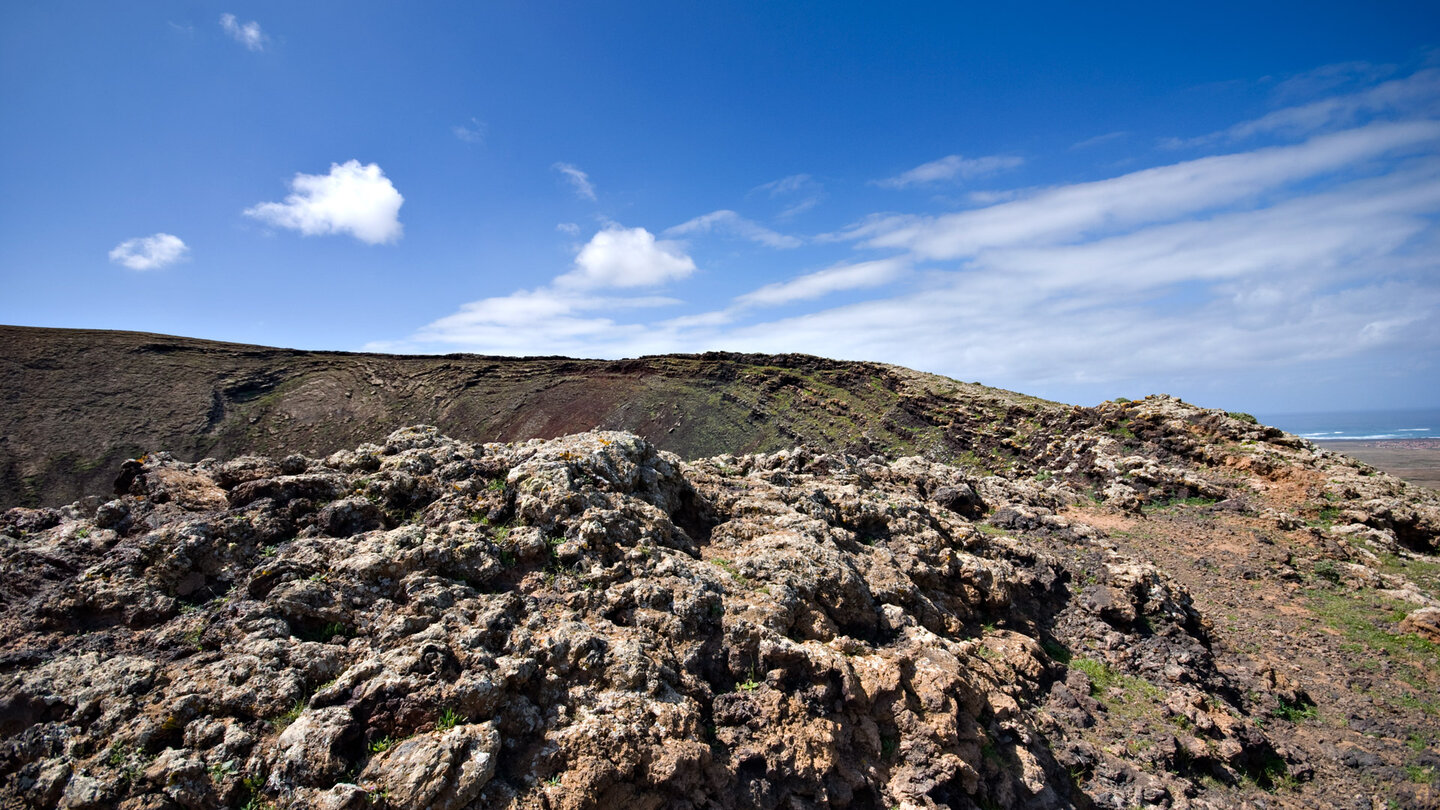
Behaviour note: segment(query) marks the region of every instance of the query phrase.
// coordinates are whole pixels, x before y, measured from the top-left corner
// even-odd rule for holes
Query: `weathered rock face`
[[[1051,451],[1052,475],[986,476],[912,457],[892,463],[802,450],[685,462],[628,433],[594,432],[519,444],[467,445],[420,426],[330,457],[178,462],[160,452],[126,465],[116,499],[88,509],[10,510],[0,524],[0,805],[48,807],[616,807],[1228,807],[1281,781],[1298,786],[1315,773],[1311,753],[1277,738],[1261,720],[1277,708],[1303,712],[1312,698],[1284,672],[1218,666],[1213,626],[1184,585],[1066,510],[1100,490],[1129,510],[1175,497],[1254,498],[1250,514],[1302,464],[1332,469],[1339,463],[1165,398],[1123,417],[1156,437],[1145,455],[1097,429]],[[1434,545],[1436,509],[1359,474],[1342,480],[1347,518],[1398,548]],[[1208,468],[1182,460],[1211,453]]]

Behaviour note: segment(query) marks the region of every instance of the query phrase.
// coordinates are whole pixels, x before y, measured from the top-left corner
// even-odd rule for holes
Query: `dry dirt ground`
[[[1335,542],[1317,528],[1277,529],[1274,522],[1205,505],[1176,504],[1133,516],[1095,505],[1068,509],[1064,516],[1102,529],[1124,554],[1148,560],[1189,589],[1198,611],[1212,623],[1217,665],[1238,682],[1269,668],[1291,678],[1315,703],[1263,719],[1267,733],[1301,751],[1314,771],[1309,784],[1286,783],[1248,797],[1253,807],[1440,808],[1436,777],[1440,772],[1440,679],[1434,647],[1390,632],[1413,605],[1374,580],[1375,573],[1400,576],[1433,593],[1440,584],[1440,565],[1433,556],[1384,555],[1364,568],[1336,560]],[[1129,730],[1123,721],[1098,733],[1108,746],[1125,747]],[[1315,783],[1329,786],[1322,794],[1312,790]]]

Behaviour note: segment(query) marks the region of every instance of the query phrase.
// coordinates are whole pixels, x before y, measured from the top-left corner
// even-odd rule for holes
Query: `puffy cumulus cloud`
[[[400,239],[404,229],[397,216],[404,199],[377,164],[362,165],[355,159],[342,164],[332,164],[327,175],[297,174],[291,183],[292,192],[282,203],[265,202],[245,210],[244,214],[273,226],[299,231],[304,235],[349,234],[367,244],[389,243]]]
[[[633,287],[652,286],[686,277],[696,270],[696,265],[677,243],[657,240],[646,228],[628,228],[612,225],[596,233],[577,255],[574,269],[556,279],[556,285],[568,288]]]
[[[989,175],[1023,165],[1023,159],[1016,156],[986,156],[968,159],[958,155],[949,155],[941,159],[920,165],[897,176],[875,181],[875,185],[888,188],[901,189],[915,185],[921,185],[945,181],[966,180]]]
[[[220,16],[220,25],[225,32],[248,49],[254,51],[262,50],[267,39],[258,22],[240,23],[234,14],[226,13]]]
[[[554,163],[552,168],[561,173],[562,177],[570,184],[577,197],[593,201],[598,200],[594,186],[589,179],[588,174],[572,164],[564,163]]]
[[[666,235],[681,235],[716,232],[731,235],[769,247],[780,249],[798,248],[804,244],[799,238],[779,233],[741,216],[733,210],[720,210],[694,218],[666,230]]]
[[[151,236],[134,238],[124,241],[111,250],[108,255],[111,261],[133,270],[142,271],[158,269],[188,258],[189,248],[179,237],[166,233],[157,233]]]
[[[675,243],[659,240],[644,228],[626,228],[613,224],[596,233],[577,253],[572,269],[543,286],[465,303],[454,313],[427,324],[405,341],[371,343],[368,350],[409,351],[441,346],[450,351],[457,347],[497,354],[562,354],[592,357],[626,352],[663,351],[671,338],[652,328],[618,321],[615,314],[633,310],[673,306],[682,302],[673,298],[655,295],[613,294],[613,290],[657,286],[686,277],[696,270],[695,262]]]

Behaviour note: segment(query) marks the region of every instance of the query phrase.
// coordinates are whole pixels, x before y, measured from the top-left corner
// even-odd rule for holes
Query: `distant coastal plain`
[[[1272,425],[1310,440],[1321,447],[1345,454],[1415,484],[1440,490],[1440,408],[1407,409],[1276,414],[1257,414],[1261,422]]]
[[[1414,484],[1440,490],[1440,438],[1421,439],[1365,440],[1314,441],[1317,446],[1345,454]]]

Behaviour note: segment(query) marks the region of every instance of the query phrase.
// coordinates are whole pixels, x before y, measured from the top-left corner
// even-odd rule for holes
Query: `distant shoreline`
[[[1344,439],[1311,440],[1317,446],[1347,455],[1414,484],[1440,490],[1440,438],[1372,440]]]

